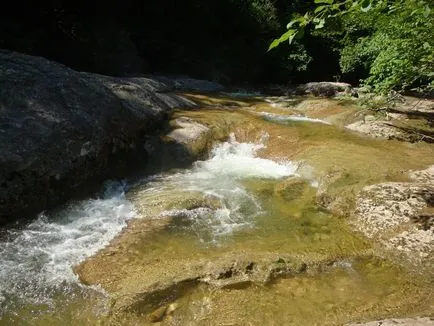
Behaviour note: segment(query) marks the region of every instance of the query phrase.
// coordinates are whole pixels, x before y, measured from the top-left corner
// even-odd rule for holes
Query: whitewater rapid
[[[71,268],[107,245],[127,224],[128,220],[138,217],[133,204],[126,199],[125,192],[128,186],[122,182],[111,181],[106,183],[99,197],[69,204],[65,207],[41,214],[33,222],[22,228],[10,228],[6,231],[7,235],[0,240],[0,314],[13,302],[24,302],[36,304],[51,304],[55,293],[68,291],[71,284],[75,286],[80,282]],[[220,199],[222,207],[215,210],[200,208],[193,210],[176,210],[163,212],[166,216],[171,214],[182,215],[193,221],[192,228],[196,229],[201,240],[214,240],[220,235],[230,233],[239,228],[253,223],[253,217],[261,212],[260,204],[242,185],[239,181],[248,178],[258,178],[277,179],[296,174],[298,164],[291,162],[276,162],[258,157],[257,152],[265,147],[266,135],[260,143],[239,143],[232,134],[230,139],[214,148],[208,160],[196,162],[192,168],[181,172],[145,178],[147,191],[151,194],[165,191],[167,187],[198,191]]]

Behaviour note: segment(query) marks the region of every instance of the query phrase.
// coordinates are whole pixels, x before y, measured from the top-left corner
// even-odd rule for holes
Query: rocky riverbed
[[[134,139],[136,146],[120,145],[116,137],[100,143],[124,157],[130,148],[142,148],[150,175],[135,175],[120,181],[107,182],[97,197],[73,202],[45,213],[26,225],[6,228],[0,246],[0,324],[58,325],[60,321],[73,324],[144,325],[366,325],[376,324],[431,325],[434,310],[433,257],[434,147],[426,141],[408,142],[396,139],[383,139],[351,130],[347,126],[362,121],[361,109],[348,99],[311,97],[305,95],[267,96],[255,94],[217,92],[216,85],[184,79],[146,78],[118,79],[75,72],[37,58],[24,68],[13,60],[28,60],[22,55],[11,61],[10,53],[0,53],[11,66],[10,77],[28,68],[31,83],[41,84],[41,92],[34,95],[30,117],[50,117],[42,125],[46,137],[57,137],[62,145],[58,155],[94,155],[79,146],[76,153],[62,143],[78,126],[68,125],[65,138],[59,138],[56,121],[74,121],[82,105],[95,114],[98,107],[105,115],[83,121],[87,127],[115,119],[116,131],[124,130],[125,139]],[[113,112],[95,104],[87,107],[81,95],[69,97],[68,105],[60,106],[47,91],[57,73],[62,81],[65,73],[69,74],[68,83],[85,83],[113,101]],[[52,152],[50,147],[43,148],[34,136],[35,142],[24,148],[19,160]],[[35,181],[17,184],[9,196],[20,197]],[[25,106],[15,117],[9,108],[5,117],[16,124],[29,109]],[[107,136],[104,124],[97,133],[83,134],[80,141]],[[85,174],[76,184],[64,185],[61,191],[90,181]],[[54,94],[75,90],[59,84]],[[10,158],[17,146],[3,143]],[[20,132],[29,131],[19,124],[15,139],[24,139]],[[179,92],[184,88],[201,88],[206,92]],[[336,92],[352,93],[341,85],[336,85]],[[18,99],[12,98],[10,108],[18,108]],[[150,130],[166,120],[158,133]],[[3,202],[15,208],[18,202],[12,200]],[[22,171],[33,171],[35,162]],[[70,118],[60,118],[64,109]],[[59,202],[65,197],[60,196],[51,203]],[[322,84],[312,90],[323,91]],[[30,180],[39,180],[39,173]],[[80,171],[80,164],[72,166]],[[50,191],[39,196],[50,196]]]
[[[432,162],[432,148],[427,144],[410,145],[395,141],[370,140],[335,127],[343,124],[358,109],[340,104],[338,100],[300,99],[276,99],[216,97],[186,94],[206,108],[176,112],[173,120],[178,132],[172,132],[167,137],[178,137],[191,127],[199,131],[194,140],[182,137],[193,153],[200,153],[209,148],[209,142],[221,141],[232,132],[232,140],[221,145],[211,156],[185,175],[164,176],[132,189],[129,196],[143,218],[132,222],[116,240],[98,254],[78,266],[75,270],[85,284],[100,284],[113,295],[113,323],[137,323],[143,318],[148,321],[169,324],[228,324],[339,324],[358,319],[367,319],[381,315],[384,309],[397,316],[417,313],[414,302],[425,302],[419,313],[425,314],[433,309],[432,296],[422,288],[430,289],[433,234],[431,225],[417,219],[432,205],[431,168],[421,169]],[[309,287],[316,290],[317,300],[327,300],[338,288],[325,287],[321,282],[334,284],[347,294],[356,291],[361,301],[345,297],[355,311],[344,310],[340,313],[320,309],[316,312],[331,314],[320,322],[307,317],[299,304],[310,298]],[[214,193],[221,186],[217,180],[226,178],[227,174],[232,178],[241,178],[242,189],[256,199],[244,208],[243,217],[256,215],[246,208],[255,204],[260,213],[246,224],[236,232],[233,207],[228,206],[226,194]],[[256,312],[239,309],[234,301],[242,302],[243,309],[254,306],[260,292],[262,300],[276,300],[276,293],[293,298],[292,304],[300,310],[291,311],[283,302],[269,315],[264,308],[257,308],[263,319]],[[221,229],[222,211],[229,209],[231,235],[216,236]],[[248,145],[257,147],[249,161],[236,150]],[[270,159],[280,164],[262,171],[248,171]],[[352,283],[359,278],[365,279],[370,290],[364,292]],[[275,182],[271,171],[286,170],[287,176],[281,181]],[[404,288],[408,296],[400,296],[395,289]],[[339,217],[333,217],[321,211],[321,207]],[[371,242],[351,230],[360,230]],[[213,186],[201,183],[209,177]],[[420,319],[429,325],[430,319]],[[237,188],[231,182],[229,188]]]

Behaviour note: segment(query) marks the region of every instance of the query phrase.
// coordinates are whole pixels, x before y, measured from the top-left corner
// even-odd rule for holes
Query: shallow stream
[[[207,159],[195,162],[189,169],[175,169],[155,175],[127,181],[107,181],[98,197],[71,203],[41,215],[28,225],[2,231],[0,239],[0,325],[146,325],[158,322],[164,325],[335,325],[391,317],[432,316],[434,309],[434,282],[431,274],[395,260],[373,242],[354,231],[348,223],[348,216],[354,204],[355,195],[363,186],[380,182],[406,180],[405,172],[411,169],[422,169],[434,163],[434,148],[427,144],[413,144],[370,139],[349,132],[340,127],[336,119],[346,119],[355,109],[336,102],[324,103],[325,110],[317,110],[308,118],[300,114],[300,107],[311,113],[311,109],[303,107],[303,99],[287,99],[284,103],[257,97],[203,96],[191,95],[203,108],[176,112],[175,117],[186,117],[208,126],[216,139],[226,138],[215,144]],[[327,182],[327,196],[338,199],[334,213],[324,209],[317,201]],[[322,106],[315,101],[314,109]]]

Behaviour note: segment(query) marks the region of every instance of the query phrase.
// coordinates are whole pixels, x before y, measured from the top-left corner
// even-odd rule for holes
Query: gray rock
[[[299,85],[296,89],[296,93],[301,95],[306,94],[311,94],[317,96],[333,97],[339,95],[346,95],[357,96],[357,92],[352,88],[350,84],[346,83],[336,82],[310,82],[310,83]]]
[[[163,122],[175,107],[194,106],[193,102],[171,92],[179,89],[180,85],[168,78],[162,80],[151,78],[117,78],[75,71],[57,63],[41,58],[0,50],[0,225],[27,217],[54,206],[79,193],[89,192],[91,183],[116,174],[122,175],[131,168],[132,163],[143,165],[147,159],[147,153],[140,141],[143,135],[151,132]],[[198,81],[187,86],[192,87],[208,82]]]
[[[224,90],[224,86],[216,82],[203,80],[199,80],[191,78],[184,76],[155,76],[154,78],[159,81],[169,85],[176,90],[188,91],[211,92],[218,92]]]
[[[365,187],[359,194],[356,203],[356,207],[352,215],[351,223],[367,237],[376,239],[385,247],[414,263],[422,264],[428,268],[434,263],[433,256],[434,232],[433,211],[432,207],[434,202],[434,167],[433,166],[421,171],[411,171],[409,175],[415,182],[392,182],[377,184]]]

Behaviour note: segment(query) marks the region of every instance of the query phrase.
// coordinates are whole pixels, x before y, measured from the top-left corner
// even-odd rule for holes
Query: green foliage
[[[268,0],[254,0],[249,2],[249,10],[255,18],[255,20],[259,22],[262,27],[268,30],[274,30],[280,27],[277,17],[277,11],[272,1]]]
[[[378,95],[371,93],[367,94],[363,96],[359,99],[358,104],[360,106],[364,109],[373,112],[377,115],[384,116],[390,111],[396,108],[400,104],[404,103],[405,99],[402,95],[395,91],[391,91],[386,95]]]
[[[431,87],[434,76],[434,21],[432,13],[427,5],[423,6],[421,1],[414,1],[408,0],[399,7],[377,8],[369,14],[370,19],[366,19],[365,15],[358,13],[350,14],[343,20],[346,37],[342,50],[340,63],[343,72],[351,72],[360,65],[369,71],[369,76],[364,80],[365,84],[373,86],[377,92],[386,93],[393,89],[399,91],[417,86],[421,86],[427,90]],[[367,36],[359,36],[361,31]]]
[[[424,0],[396,0],[392,1],[380,0],[315,0],[316,8],[302,15],[294,16],[287,26],[288,31],[271,43],[269,49],[273,49],[285,41],[291,43],[307,29],[319,36],[335,38],[336,32],[341,35],[342,40],[339,44],[339,50],[341,54],[340,65],[343,73],[348,73],[361,68],[368,72],[368,76],[363,82],[367,85],[373,86],[375,91],[382,93],[386,93],[393,89],[399,91],[415,87],[419,87],[424,90],[434,90],[434,21],[433,12],[428,2]],[[324,29],[321,33],[314,31]]]

